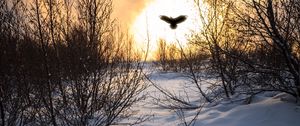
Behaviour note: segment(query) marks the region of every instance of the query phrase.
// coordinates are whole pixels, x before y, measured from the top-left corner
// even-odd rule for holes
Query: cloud
[[[130,26],[138,15],[140,14],[147,5],[148,3],[152,1],[153,0],[114,0],[114,8],[113,17],[118,19],[121,24],[121,25],[125,25],[126,28],[130,27]]]

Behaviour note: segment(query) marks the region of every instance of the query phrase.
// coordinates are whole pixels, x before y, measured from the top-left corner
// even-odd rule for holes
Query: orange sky
[[[117,18],[121,24],[121,25],[129,27],[133,23],[135,19],[147,5],[147,4],[151,2],[153,0],[114,0],[114,8],[113,17]]]

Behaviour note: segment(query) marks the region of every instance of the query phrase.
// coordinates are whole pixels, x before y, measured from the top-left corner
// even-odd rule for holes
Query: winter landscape
[[[0,0],[0,126],[159,126],[300,126],[300,0],[295,0]]]

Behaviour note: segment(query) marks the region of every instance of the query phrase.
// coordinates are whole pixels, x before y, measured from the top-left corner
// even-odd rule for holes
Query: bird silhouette
[[[187,17],[185,15],[181,15],[175,18],[170,17],[163,15],[162,16],[161,14],[160,19],[170,24],[171,29],[176,29],[177,28],[177,24],[178,24],[186,20]]]

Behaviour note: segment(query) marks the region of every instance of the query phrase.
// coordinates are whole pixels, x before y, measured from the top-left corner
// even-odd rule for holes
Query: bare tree
[[[230,61],[231,57],[229,54],[229,50],[231,50],[232,40],[233,42],[235,38],[229,36],[235,35],[232,32],[232,28],[235,28],[230,25],[230,18],[232,18],[232,14],[233,2],[229,0],[216,0],[206,1],[208,4],[208,13],[203,13],[203,9],[200,5],[200,1],[195,0],[195,4],[199,9],[200,14],[199,16],[203,25],[203,30],[200,34],[196,35],[192,41],[194,44],[208,50],[211,56],[212,70],[216,72],[221,79],[221,83],[227,98],[234,93],[233,85],[234,82],[233,78],[236,78],[233,71],[237,71],[234,69],[235,65],[233,64],[229,65],[230,62],[235,60]],[[230,71],[229,67],[233,68]]]
[[[142,81],[143,77],[141,73],[142,71],[139,61],[132,50],[132,40],[119,30],[111,17],[112,7],[112,0],[89,0],[81,1],[57,0],[35,0],[27,6],[21,1],[7,1],[5,0],[0,2],[0,43],[1,52],[0,55],[1,62],[0,63],[0,117],[1,125],[81,125],[108,125],[115,124],[135,114],[132,109],[133,105],[143,99],[145,95],[139,94],[147,87]],[[143,120],[143,118],[136,120],[135,124]]]
[[[255,70],[256,73],[267,74],[273,82],[266,82],[267,88],[263,88],[266,90],[276,90],[286,92],[296,97],[299,97],[299,58],[297,50],[299,50],[298,26],[297,23],[299,21],[298,8],[299,2],[294,0],[283,1],[279,1],[273,2],[272,0],[268,0],[258,1],[253,0],[251,1],[244,1],[244,3],[248,8],[252,10],[250,14],[242,11],[238,10],[241,21],[249,30],[252,33],[250,37],[252,41],[255,40],[256,44],[261,46],[265,54],[269,54],[271,56],[265,55],[264,59],[268,59],[269,63],[259,62],[252,66]]]

